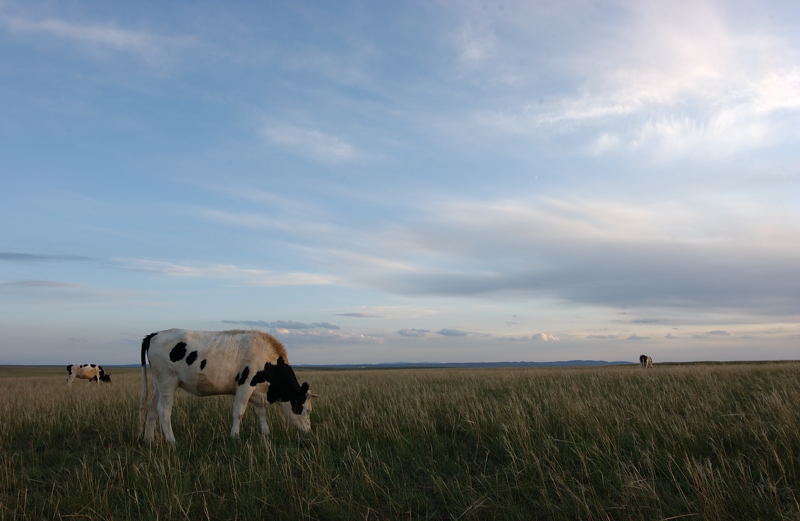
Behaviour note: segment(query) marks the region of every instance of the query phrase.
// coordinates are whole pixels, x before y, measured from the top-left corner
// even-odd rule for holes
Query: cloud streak
[[[30,263],[49,262],[80,262],[93,261],[97,260],[90,257],[75,255],[63,255],[41,254],[28,253],[10,252],[0,252],[0,262]]]
[[[54,38],[78,44],[94,52],[99,49],[128,54],[147,61],[156,61],[163,58],[167,49],[188,45],[192,40],[185,37],[166,36],[124,28],[111,23],[84,23],[52,17],[36,19],[20,16],[0,15],[0,24],[13,34],[28,34]]]
[[[585,199],[543,199],[527,201],[471,202],[461,201],[441,205],[434,211],[394,228],[391,233],[375,233],[373,241],[359,246],[403,266],[402,270],[385,269],[377,271],[353,261],[337,267],[347,278],[399,294],[451,296],[459,297],[505,295],[556,298],[566,301],[615,307],[636,306],[659,308],[711,308],[747,310],[752,313],[782,313],[790,316],[800,308],[800,248],[797,244],[799,216],[791,211],[779,211],[768,207],[713,206],[708,202],[637,205]],[[742,247],[749,244],[759,244],[757,249]],[[389,243],[379,237],[392,237]]]
[[[271,287],[319,285],[330,285],[338,283],[336,278],[317,274],[301,272],[282,272],[253,268],[244,268],[239,266],[226,264],[181,264],[165,261],[145,259],[116,259],[116,263],[121,268],[134,271],[140,271],[178,278],[194,278],[220,280],[237,285]]]
[[[221,321],[226,324],[243,325],[251,327],[256,327],[272,329],[299,330],[319,329],[336,330],[341,329],[337,325],[325,322],[319,322],[307,323],[288,320],[275,321],[251,320],[242,320],[238,321],[230,320]]]
[[[306,157],[325,163],[332,164],[349,163],[358,160],[361,154],[352,144],[341,138],[321,131],[317,129],[286,124],[275,124],[266,124],[262,130],[262,135],[268,143],[284,148],[297,154]]]

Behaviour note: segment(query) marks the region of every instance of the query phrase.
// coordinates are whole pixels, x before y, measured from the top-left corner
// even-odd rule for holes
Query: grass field
[[[67,391],[64,369],[0,369],[0,519],[29,520],[54,519],[163,520],[391,519],[722,520],[800,520],[800,364],[788,364],[657,367],[648,373],[634,367],[575,369],[466,369],[354,371],[298,371],[324,397],[314,402],[313,431],[309,436],[288,430],[275,406],[270,412],[271,436],[261,437],[254,412],[246,414],[240,441],[229,440],[231,397],[197,398],[181,393],[172,416],[178,447],[145,446],[136,441],[140,373],[134,370],[117,370],[111,387],[78,381]]]

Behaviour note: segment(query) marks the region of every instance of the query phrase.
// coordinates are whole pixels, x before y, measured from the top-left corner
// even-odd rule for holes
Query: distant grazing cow
[[[92,363],[87,363],[78,365],[72,364],[66,366],[67,372],[68,374],[67,383],[70,387],[75,378],[88,380],[91,382],[105,382],[110,383],[111,379],[109,374],[105,372],[102,366]]]
[[[150,334],[143,339],[141,349],[142,381],[142,398],[140,406],[140,424],[143,418],[143,439],[150,443],[154,438],[157,415],[166,440],[174,445],[175,439],[171,424],[171,411],[178,386],[197,396],[228,394],[234,396],[230,437],[238,437],[241,419],[246,409],[248,402],[252,402],[259,419],[261,432],[268,435],[269,429],[266,418],[266,403],[280,402],[286,421],[305,433],[310,431],[311,398],[317,396],[309,392],[308,382],[299,385],[282,344],[271,335],[258,331],[232,331],[206,332],[173,329]],[[148,354],[153,375],[153,394],[148,403],[147,369],[146,358]]]
[[[639,358],[641,368],[644,369],[648,369],[653,367],[652,361],[651,357],[644,354],[642,354]]]

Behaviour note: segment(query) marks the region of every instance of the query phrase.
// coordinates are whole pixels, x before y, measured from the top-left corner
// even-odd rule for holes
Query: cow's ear
[[[304,382],[301,387],[301,391],[304,395],[305,394],[309,391],[309,384],[306,382]]]

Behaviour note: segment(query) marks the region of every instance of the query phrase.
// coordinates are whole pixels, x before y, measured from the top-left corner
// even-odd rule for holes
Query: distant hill
[[[593,360],[569,360],[567,361],[539,362],[529,361],[485,362],[396,362],[365,364],[296,364],[295,367],[313,369],[389,369],[412,368],[488,368],[521,367],[583,367],[638,364],[638,362]],[[105,367],[132,368],[140,367],[140,364],[104,364]]]
[[[568,361],[538,362],[529,361],[483,362],[398,362],[367,364],[298,364],[297,367],[313,369],[384,369],[407,368],[501,368],[524,367],[581,367],[617,365],[630,365],[639,363],[624,361],[578,360],[570,360]]]

